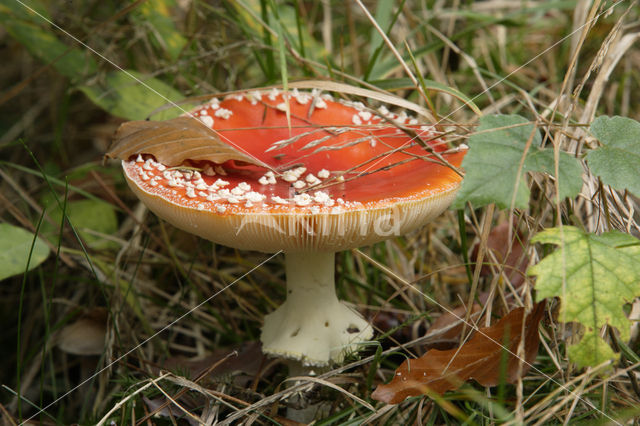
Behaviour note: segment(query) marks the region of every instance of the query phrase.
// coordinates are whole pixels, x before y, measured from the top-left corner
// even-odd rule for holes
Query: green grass
[[[112,62],[107,62],[13,0],[0,1],[0,159],[0,220],[40,234],[52,250],[49,259],[30,272],[4,280],[0,286],[0,384],[0,411],[8,425],[28,419],[61,424],[95,424],[106,415],[118,424],[138,423],[171,396],[194,417],[245,422],[255,414],[257,424],[283,424],[288,398],[298,388],[285,386],[285,364],[264,360],[250,343],[259,339],[262,318],[285,298],[282,255],[252,270],[271,256],[219,246],[173,228],[144,209],[129,190],[115,161],[100,162],[119,124],[166,104],[167,100],[131,81],[132,89],[113,84],[115,65],[139,75],[174,101],[229,91],[292,83],[304,79],[329,80],[366,88],[382,88],[432,112],[457,146],[473,134],[481,113],[519,114],[539,122],[544,145],[583,156],[596,144],[583,133],[596,115],[623,115],[640,121],[637,99],[640,92],[639,44],[624,47],[623,36],[637,31],[638,8],[626,9],[632,2],[602,2],[594,14],[612,11],[589,22],[589,3],[575,0],[526,3],[406,1],[364,3],[394,47],[388,46],[357,2],[313,2],[266,0],[219,2],[155,0],[120,8],[117,2],[25,2]],[[473,244],[486,245],[489,229],[501,223],[517,223],[526,241],[540,231],[564,223],[596,233],[616,228],[638,237],[638,198],[608,189],[590,175],[580,197],[556,202],[550,177],[538,175],[528,181],[532,196],[526,208],[515,211],[486,207],[449,212],[413,234],[337,255],[338,294],[371,319],[381,338],[342,365],[319,375],[345,392],[318,383],[307,397],[326,406],[321,425],[376,424],[532,424],[625,421],[638,415],[640,396],[632,378],[638,369],[638,337],[622,343],[622,361],[606,371],[580,370],[568,360],[567,349],[579,327],[557,322],[555,303],[540,329],[542,342],[534,368],[517,384],[486,389],[472,382],[439,398],[415,397],[393,407],[370,399],[372,385],[388,381],[401,361],[420,354],[440,341],[422,338],[432,322],[446,310],[477,299],[500,318],[514,289],[498,273],[503,259],[484,257],[496,267],[485,274],[466,262]],[[97,354],[79,355],[62,351],[63,331],[83,318],[81,343],[96,335],[106,337]],[[89,200],[116,217],[115,228],[101,218],[83,223],[73,218],[74,208]],[[150,421],[155,424],[186,424],[185,413],[175,407]],[[533,246],[525,253],[533,265],[548,253],[549,247]],[[527,303],[532,301],[535,279],[527,277],[519,295]],[[624,48],[615,67],[598,57]],[[141,111],[121,103],[134,102],[149,110]],[[198,378],[203,369],[219,363],[208,375]],[[166,375],[164,365],[179,365]],[[239,355],[220,362],[235,349]]]

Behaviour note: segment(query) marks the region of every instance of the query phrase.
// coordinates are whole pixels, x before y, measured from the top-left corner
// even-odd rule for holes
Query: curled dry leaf
[[[437,121],[429,110],[413,102],[407,100],[401,97],[377,90],[372,90],[343,83],[323,80],[307,80],[298,82],[291,82],[288,87],[303,89],[316,89],[326,91],[331,91],[344,94],[349,94],[368,99],[374,99],[388,105],[392,105],[415,112],[419,115],[427,118],[431,122]]]
[[[398,404],[408,397],[434,392],[440,394],[457,388],[467,380],[473,379],[484,386],[496,386],[501,378],[501,363],[503,359],[504,347],[508,348],[507,363],[504,380],[512,384],[518,379],[518,373],[525,374],[529,369],[537,354],[539,344],[538,325],[544,314],[545,301],[535,305],[531,313],[525,315],[524,308],[516,308],[491,327],[479,329],[468,342],[459,348],[444,351],[438,350],[431,350],[418,359],[407,360],[400,365],[391,381],[387,384],[378,385],[371,398],[391,404]],[[518,344],[524,338],[524,361],[521,369],[519,369],[519,361],[516,356]]]
[[[124,160],[135,154],[144,153],[153,155],[158,162],[170,165],[179,165],[188,159],[193,160],[206,160],[220,164],[230,160],[234,160],[269,168],[266,164],[249,155],[221,138],[216,132],[194,117],[183,116],[163,121],[132,121],[123,123],[116,132],[113,143],[106,157]]]

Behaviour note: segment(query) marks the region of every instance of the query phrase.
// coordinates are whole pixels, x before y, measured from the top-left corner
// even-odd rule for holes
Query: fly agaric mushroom
[[[461,181],[456,169],[461,162],[466,149],[447,149],[432,126],[420,126],[415,118],[391,113],[384,106],[375,112],[360,103],[336,101],[329,95],[294,91],[286,93],[275,89],[226,96],[222,101],[215,99],[184,116],[167,122],[126,122],[118,131],[115,144],[108,156],[121,159],[127,181],[134,193],[157,215],[177,227],[220,244],[240,249],[285,253],[287,299],[279,308],[265,317],[261,337],[264,353],[301,361],[304,366],[322,366],[341,361],[346,353],[353,351],[373,336],[372,328],[360,315],[337,299],[334,284],[334,252],[370,244],[417,229],[442,213],[453,199]]]

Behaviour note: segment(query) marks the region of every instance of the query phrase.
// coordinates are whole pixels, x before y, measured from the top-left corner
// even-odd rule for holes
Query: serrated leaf
[[[542,172],[554,175],[554,157],[552,149],[540,149],[541,138],[539,132],[523,117],[516,115],[488,115],[480,118],[480,122],[476,131],[468,140],[469,150],[462,165],[467,173],[452,208],[462,208],[468,200],[477,207],[495,202],[501,208],[508,208],[512,205],[517,208],[526,208],[530,192],[527,186],[525,172]],[[582,184],[581,179],[582,170],[578,160],[561,152],[559,184],[561,197],[572,197],[578,194]],[[524,159],[526,145],[533,134],[533,139]]]
[[[134,71],[117,71],[109,73],[94,85],[78,87],[80,90],[88,96],[90,100],[108,112],[116,116],[132,120],[144,120],[157,109],[170,103],[179,101],[184,98],[181,93],[167,84],[155,78],[148,77],[141,73]],[[179,115],[192,107],[182,104],[180,108],[174,107],[155,114],[151,118],[155,120],[168,119]]]
[[[66,213],[69,220],[78,232],[81,238],[86,242],[88,246],[94,249],[104,249],[118,247],[115,242],[105,239],[95,233],[110,235],[114,234],[117,230],[118,225],[116,215],[114,209],[108,204],[102,201],[87,199],[76,201],[68,201],[66,208]],[[62,216],[62,211],[56,204],[47,210],[54,223],[60,223]],[[51,235],[57,235],[58,229],[45,222],[43,225],[43,233]]]
[[[589,330],[584,334],[579,342],[567,348],[568,353],[571,360],[576,363],[579,368],[581,368],[598,365],[608,360],[618,360],[619,354],[615,353],[607,343],[599,336],[595,330]]]
[[[34,234],[22,228],[5,223],[0,223],[0,280],[23,273],[27,270],[33,269],[45,261],[49,254],[50,249],[38,236],[31,252],[31,247],[33,243]],[[27,262],[29,259],[30,250],[32,255],[27,269]]]
[[[533,126],[525,118],[515,115],[489,115],[480,118],[480,123],[475,133],[468,139],[469,151],[463,161],[462,166],[466,172],[463,182],[453,206],[455,208],[463,208],[466,201],[470,201],[476,206],[482,206],[494,202],[503,209],[510,206],[513,198],[515,207],[524,208],[528,202],[529,194],[522,172],[517,183],[518,170],[527,140],[531,137]],[[533,145],[538,146],[541,140],[539,133],[535,131]]]
[[[549,297],[560,297],[561,303],[559,318],[562,322],[579,322],[590,330],[598,330],[606,324],[617,328],[623,341],[628,338],[631,323],[625,315],[622,306],[640,295],[640,241],[632,236],[615,231],[598,236],[586,233],[575,227],[565,226],[561,228],[552,228],[544,231],[535,236],[531,241],[557,245],[561,247],[529,269],[528,274],[537,276],[536,291],[537,301]]]
[[[560,199],[576,197],[580,192],[583,184],[581,177],[583,170],[582,166],[576,158],[564,152],[560,152],[558,161],[559,179],[558,179]],[[527,157],[525,166],[528,171],[536,171],[545,173],[555,177],[555,164],[554,153],[552,149],[545,149],[543,150],[535,150]]]
[[[639,176],[640,164],[640,122],[624,117],[617,116],[609,117],[602,116],[595,119],[590,128],[593,135],[601,142],[603,146],[587,153],[587,162],[592,172],[600,177],[602,182],[618,190],[627,190],[635,195],[640,197],[640,180]]]

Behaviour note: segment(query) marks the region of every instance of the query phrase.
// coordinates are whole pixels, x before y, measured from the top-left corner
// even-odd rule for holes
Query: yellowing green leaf
[[[171,0],[154,0],[143,2],[139,7],[133,16],[137,23],[146,26],[150,26],[150,32],[153,40],[160,50],[164,50],[170,59],[175,61],[179,56],[188,40],[178,31],[172,17],[172,9],[176,7],[175,1]]]
[[[568,353],[571,360],[576,363],[578,367],[582,368],[590,366],[596,366],[608,360],[616,360],[619,358],[619,354],[615,353],[611,348],[598,334],[595,330],[589,330],[584,334],[579,342],[568,347]]]
[[[133,71],[118,71],[109,73],[94,85],[80,87],[81,91],[85,93],[93,102],[108,112],[116,116],[132,120],[144,120],[158,108],[183,99],[182,94],[167,84],[157,79],[148,77],[141,73]],[[158,120],[174,118],[192,107],[183,104],[181,108],[173,107],[153,115],[151,119]]]
[[[626,189],[635,195],[640,197],[640,180],[639,176],[640,166],[640,122],[624,117],[607,117],[603,116],[597,118],[592,124],[590,129],[594,136],[601,142],[603,146],[587,154],[587,162],[592,172],[600,177],[604,183],[622,191]]]
[[[17,19],[37,23],[44,23],[48,20],[51,20],[51,16],[42,1],[38,0],[21,0],[21,2],[8,0],[0,2],[0,16],[4,15],[13,19]]]
[[[66,213],[69,220],[78,232],[81,237],[91,248],[98,249],[114,248],[117,244],[97,234],[113,235],[117,230],[117,218],[114,209],[108,204],[101,201],[86,199],[87,200],[72,201],[68,202],[66,208]],[[60,223],[62,216],[62,210],[55,204],[47,211],[55,223]],[[44,223],[42,232],[50,235],[58,233],[58,228],[54,229],[51,225]]]
[[[294,48],[299,51],[304,51],[306,57],[316,60],[324,60],[327,56],[327,52],[323,45],[313,36],[312,28],[305,25],[301,26],[299,32],[298,23],[299,16],[294,4],[290,4],[286,2],[281,2],[277,8],[277,17],[270,6],[266,8],[268,18],[267,21],[273,30],[277,30],[278,25],[282,31],[278,31],[278,36],[285,36],[292,43]],[[244,30],[252,31],[256,34],[260,34],[264,31],[262,23],[254,18],[262,15],[262,5],[260,0],[249,0],[241,2],[229,2],[235,9],[245,26]],[[277,40],[275,40],[273,47],[277,47]],[[298,45],[301,41],[303,46]]]
[[[34,234],[22,228],[5,223],[0,223],[0,280],[16,275],[21,274],[36,267],[46,260],[50,251],[49,247],[37,236],[34,245]],[[27,262],[31,254],[30,261],[27,268]]]
[[[565,226],[561,228],[552,228],[544,231],[535,236],[531,241],[556,245],[560,247],[528,270],[528,274],[537,276],[536,291],[536,299],[540,300],[550,297],[558,297],[562,300],[558,319],[563,322],[578,322],[587,327],[588,332],[595,332],[606,324],[618,329],[622,340],[626,340],[629,335],[630,322],[623,311],[623,305],[640,296],[640,241],[632,236],[615,231],[598,236],[586,233],[575,227]],[[593,355],[593,359],[602,360],[601,351]],[[585,349],[575,349],[582,353]]]
[[[72,41],[68,39],[61,40],[47,22],[50,18],[42,4],[35,2],[27,8],[16,2],[0,3],[0,23],[7,33],[24,46],[31,54],[46,64],[50,64],[61,74],[71,79],[75,79],[95,73],[97,66],[91,52],[64,43]]]
[[[489,115],[481,118],[477,131],[467,140],[470,148],[461,165],[467,171],[453,208],[462,208],[465,202],[470,201],[477,207],[495,202],[500,208],[507,208],[512,205],[517,208],[524,208],[528,205],[529,195],[525,172],[542,172],[551,175],[555,174],[555,161],[553,149],[540,149],[541,137],[536,128],[523,117],[516,115]],[[561,198],[577,196],[582,184],[581,176],[582,168],[578,160],[565,153],[561,152],[558,160],[560,173],[558,178]],[[526,153],[527,144],[530,139],[531,143]]]

